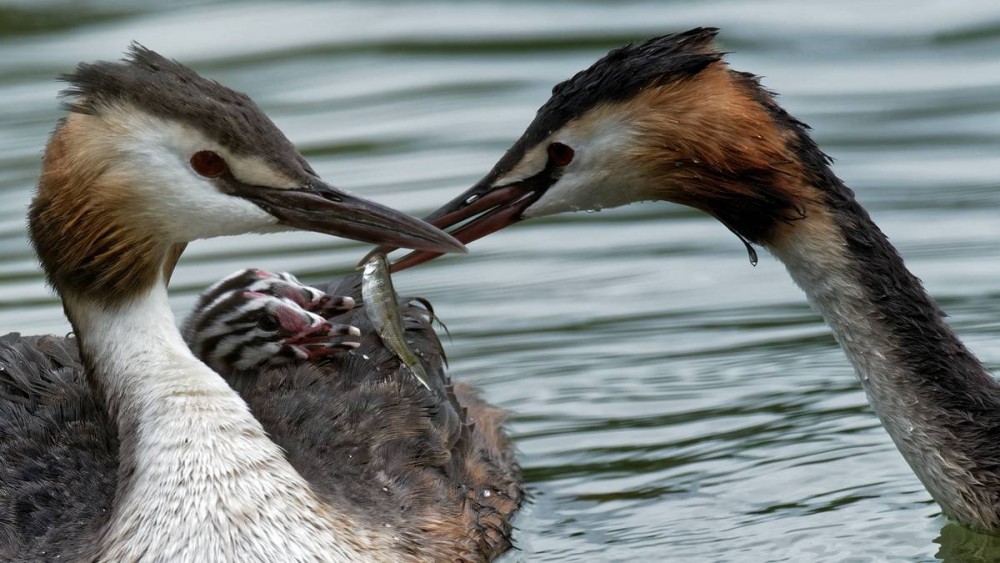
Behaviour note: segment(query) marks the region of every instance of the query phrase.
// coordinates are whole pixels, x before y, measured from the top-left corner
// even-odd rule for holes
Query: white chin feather
[[[200,189],[196,199],[189,188],[165,191],[159,195],[157,203],[159,210],[164,212],[159,224],[176,240],[185,241],[254,232],[271,232],[283,230],[278,224],[278,220],[248,200],[223,194],[211,187],[211,190]],[[198,201],[197,205],[191,205],[191,201]]]
[[[612,176],[603,173],[587,174],[585,169],[584,173],[567,173],[548,189],[538,201],[526,209],[522,215],[526,218],[535,218],[567,212],[586,211],[599,211],[651,199],[638,188],[643,185],[641,180],[624,175]]]

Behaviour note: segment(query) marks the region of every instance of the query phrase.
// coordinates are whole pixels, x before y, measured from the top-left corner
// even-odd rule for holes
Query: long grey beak
[[[466,247],[452,236],[425,222],[388,207],[372,202],[326,184],[316,179],[311,184],[300,189],[279,189],[245,185],[239,188],[239,195],[253,202],[280,220],[280,224],[300,229],[338,236],[364,242],[441,253],[467,253]]]

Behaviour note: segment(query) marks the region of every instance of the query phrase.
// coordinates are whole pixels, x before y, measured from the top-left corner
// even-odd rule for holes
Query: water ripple
[[[41,148],[59,114],[54,77],[81,60],[114,58],[135,39],[253,95],[303,151],[325,179],[414,214],[429,211],[481,177],[529,121],[554,85],[617,44],[695,25],[719,25],[733,67],[760,73],[790,111],[812,125],[818,142],[838,160],[836,167],[951,316],[950,321],[990,366],[1000,366],[1000,221],[1000,77],[1000,6],[984,0],[909,2],[680,1],[662,2],[295,2],[73,3],[50,0],[0,6],[0,278],[0,327],[31,332],[67,332],[60,305],[44,284],[25,237],[23,215],[40,163]],[[453,375],[480,384],[489,400],[512,410],[511,424],[534,499],[518,522],[519,561],[773,561],[992,560],[1000,551],[997,540],[947,524],[882,430],[832,336],[781,267],[767,255],[752,268],[739,240],[701,213],[671,205],[643,205],[605,213],[540,220],[476,243],[470,257],[448,257],[396,277],[400,291],[428,296],[454,336],[447,342]],[[172,306],[183,314],[201,288],[233,270],[249,266],[291,271],[312,282],[348,273],[366,247],[308,233],[193,243],[174,276]]]

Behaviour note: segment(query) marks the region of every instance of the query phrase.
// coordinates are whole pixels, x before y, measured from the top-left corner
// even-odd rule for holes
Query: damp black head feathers
[[[546,136],[572,119],[603,103],[614,103],[631,99],[643,90],[660,86],[696,75],[711,64],[722,59],[722,54],[713,48],[712,42],[718,31],[714,28],[697,28],[685,32],[657,37],[638,44],[631,44],[613,50],[586,69],[554,87],[551,98],[539,109],[536,121],[530,129],[539,128],[538,134]]]

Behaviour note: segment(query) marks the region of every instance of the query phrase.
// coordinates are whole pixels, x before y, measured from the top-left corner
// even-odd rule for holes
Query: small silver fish
[[[391,349],[418,381],[419,381],[430,391],[429,379],[422,363],[406,342],[402,314],[399,308],[397,296],[393,288],[386,255],[382,253],[373,253],[365,262],[362,283],[362,294],[366,312],[384,343]]]

